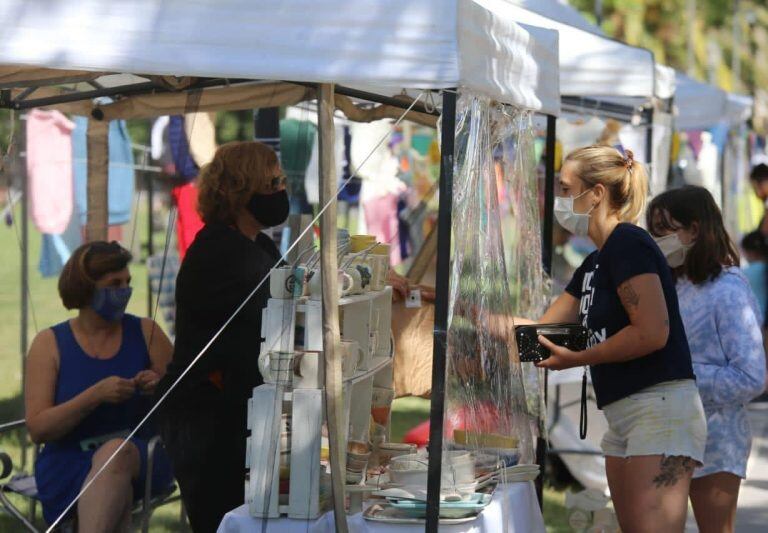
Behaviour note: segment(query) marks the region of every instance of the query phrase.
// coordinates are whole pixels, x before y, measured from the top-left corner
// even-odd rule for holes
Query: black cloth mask
[[[270,194],[261,194],[255,193],[247,203],[246,207],[253,217],[260,223],[266,227],[272,227],[277,226],[285,222],[289,213],[289,201],[286,189]]]

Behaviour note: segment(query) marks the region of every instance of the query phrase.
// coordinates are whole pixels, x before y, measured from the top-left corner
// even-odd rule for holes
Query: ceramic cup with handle
[[[294,367],[294,359],[296,354],[294,352],[272,351],[267,351],[260,355],[258,361],[258,366],[265,383],[275,383],[285,385],[291,383]]]
[[[294,271],[291,266],[280,266],[282,267],[273,268],[270,272],[270,293],[273,299],[289,299],[293,297],[294,287],[295,282]]]
[[[355,267],[349,267],[344,269],[344,272],[350,276],[352,280],[352,286],[349,292],[350,295],[360,294],[364,292],[363,281],[360,271]]]
[[[320,300],[322,297],[322,282],[321,271],[318,269],[313,271],[309,284],[310,299],[315,300]],[[337,285],[339,293],[337,297],[340,298],[349,294],[353,286],[353,281],[350,275],[339,269],[338,274]]]

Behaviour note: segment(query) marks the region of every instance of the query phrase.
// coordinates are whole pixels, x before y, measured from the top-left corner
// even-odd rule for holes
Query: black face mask
[[[286,190],[282,190],[271,194],[254,194],[246,205],[246,207],[251,214],[257,221],[266,227],[272,227],[280,225],[287,219],[289,212],[289,202]]]

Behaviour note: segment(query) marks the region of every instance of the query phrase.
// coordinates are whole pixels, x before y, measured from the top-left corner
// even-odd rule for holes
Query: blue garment
[[[109,123],[108,141],[109,147],[108,193],[109,225],[115,225],[125,224],[130,221],[135,184],[134,161],[130,135],[125,120],[114,120]],[[88,118],[77,116],[74,120],[76,127],[72,134],[75,204],[81,225],[85,225],[87,220],[87,179],[88,175],[87,162],[87,138]]]
[[[765,282],[768,275],[765,262],[760,261],[749,264],[743,271],[748,281],[754,295],[757,301],[761,317],[765,317],[768,303],[768,284]],[[762,324],[763,318],[760,319]]]
[[[765,381],[766,367],[757,302],[751,292],[747,281],[738,268],[731,267],[724,270],[715,280],[696,285],[686,279],[678,280],[677,287],[681,312],[689,342],[697,383],[707,419],[708,435],[703,466],[695,471],[694,478],[720,472],[729,472],[744,478],[751,445],[751,434],[745,404],[763,392]]]
[[[50,524],[59,516],[80,491],[90,469],[94,450],[82,451],[80,441],[116,434],[127,435],[148,411],[150,404],[149,398],[141,395],[137,392],[132,398],[119,404],[105,403],[98,406],[65,436],[58,440],[46,443],[35,464],[35,477],[45,520]],[[59,354],[59,370],[57,378],[54,404],[59,405],[72,399],[101,380],[111,376],[119,376],[127,379],[132,378],[139,372],[150,367],[150,360],[139,317],[126,314],[122,320],[122,343],[116,355],[109,359],[96,359],[86,354],[75,338],[69,322],[63,322],[53,327]],[[138,448],[141,459],[141,476],[134,484],[134,498],[142,497],[145,484],[144,475],[146,470],[147,442],[154,432],[149,428],[138,433],[131,441]],[[172,482],[170,464],[163,450],[159,448],[156,452],[153,474],[153,488],[162,491]]]
[[[175,115],[170,117],[168,128],[168,140],[177,175],[185,182],[189,182],[197,177],[199,169],[190,152],[189,143],[185,133],[184,122],[184,117],[179,115]]]
[[[38,269],[43,277],[53,277],[59,275],[64,265],[76,248],[82,244],[82,236],[80,220],[79,216],[72,216],[66,229],[62,234],[42,234],[42,241]]]
[[[655,274],[659,276],[666,301],[670,325],[670,330],[667,344],[661,349],[647,355],[625,362],[594,365],[590,369],[598,406],[600,408],[656,384],[675,380],[694,379],[691,358],[679,310],[674,280],[666,259],[654,241],[646,231],[632,224],[620,223],[611,233],[601,249],[590,254],[576,271],[565,290],[580,301],[579,317],[590,332],[589,347],[597,344],[616,334],[631,323],[618,294],[618,288],[626,281],[641,274]]]

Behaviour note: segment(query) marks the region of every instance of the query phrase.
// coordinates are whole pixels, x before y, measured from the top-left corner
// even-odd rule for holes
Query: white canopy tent
[[[697,81],[684,74],[676,72],[677,88],[675,100],[675,106],[677,110],[676,119],[676,127],[681,130],[694,129],[705,129],[721,124],[736,125],[744,122],[750,118],[752,113],[753,99],[748,96],[727,92],[713,85]]]
[[[650,98],[655,95],[656,69],[653,54],[648,50],[628,45],[605,36],[573,8],[557,0],[511,0],[517,7],[510,6],[509,10],[516,21],[557,30],[560,34],[560,87],[562,95],[587,97]]]
[[[720,123],[726,115],[727,96],[726,92],[712,85],[700,82],[691,78],[677,71],[676,76],[677,89],[675,98],[676,116],[676,128],[683,130],[708,128]]]
[[[455,88],[479,93],[500,102],[555,116],[560,111],[558,32],[517,23],[505,0],[291,0],[259,2],[248,0],[112,0],[7,0],[0,7],[0,104],[13,108],[25,108],[43,102],[53,106],[58,101],[90,101],[93,96],[106,93],[117,98],[116,106],[148,93],[186,97],[189,88],[212,94],[230,84],[251,87],[254,80],[274,80],[302,84],[321,84],[316,93],[296,95],[295,99],[318,97],[321,157],[321,203],[336,197],[332,150],[323,149],[323,143],[333,144],[334,84],[367,90],[369,95],[400,95],[409,91],[449,89],[443,93],[442,145],[450,160],[453,151]],[[323,348],[326,355],[326,393],[334,485],[343,483],[339,420],[341,362],[333,347],[339,344],[337,303],[328,295],[336,294],[335,255],[336,224],[334,208],[324,211],[322,220]],[[450,245],[450,202],[442,202],[439,217],[438,294],[447,294]],[[440,469],[430,479],[428,524],[438,518]],[[440,198],[451,198],[453,165],[441,167]],[[107,75],[133,74],[128,84],[105,91]],[[337,528],[343,524],[343,490],[333,489]],[[93,174],[89,173],[89,207],[93,210],[92,189],[101,189],[106,202],[106,171],[98,186],[90,187]],[[445,365],[445,345],[437,342],[435,359]],[[430,455],[440,465],[439,432]],[[62,93],[60,84],[77,83],[73,93]],[[241,109],[256,107],[251,99],[240,101]],[[436,331],[446,331],[447,324],[436,319]],[[269,90],[274,84],[258,84],[258,90]],[[445,372],[435,371],[436,379],[443,380]],[[85,83],[95,90],[81,90]]]
[[[40,69],[66,69],[70,76],[87,76],[88,72],[132,73],[144,76],[187,76],[235,79],[259,79],[364,86],[379,94],[397,94],[406,89],[434,89],[466,87],[502,102],[551,114],[559,111],[557,32],[516,24],[505,0],[393,0],[383,3],[373,0],[294,0],[287,2],[256,2],[241,0],[190,2],[183,0],[119,0],[105,3],[98,0],[8,0],[0,4],[0,66],[37,67],[28,75],[45,78]],[[24,69],[13,69],[15,86],[24,86]]]

